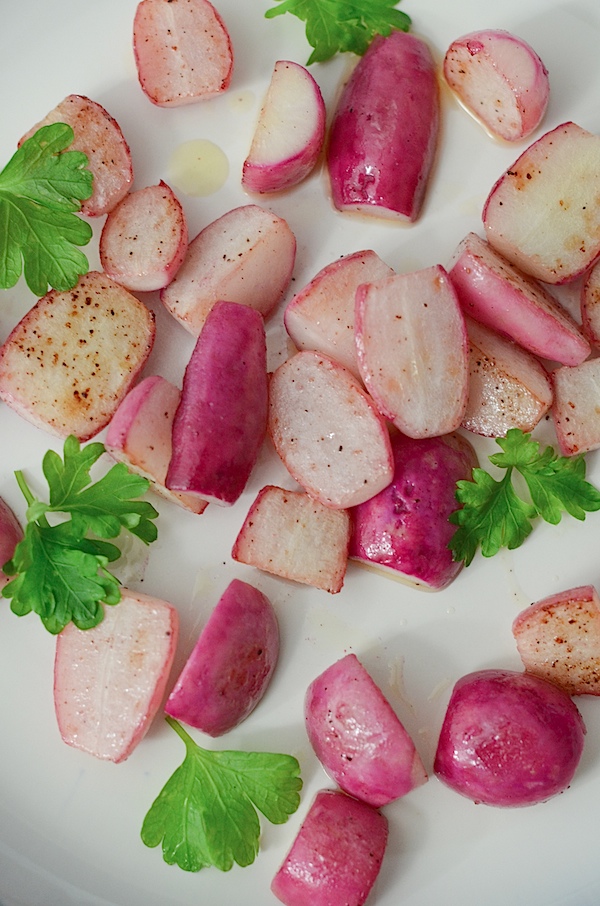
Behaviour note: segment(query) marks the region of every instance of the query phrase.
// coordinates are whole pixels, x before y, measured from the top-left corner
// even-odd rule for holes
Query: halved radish
[[[356,342],[359,368],[366,387],[383,415],[394,423],[402,432],[411,437],[435,436],[452,431],[459,427],[465,411],[468,386],[468,346],[464,318],[454,289],[444,269],[439,265],[408,274],[398,274],[373,284],[360,286],[356,294]]]
[[[393,476],[393,463],[388,428],[373,403],[352,373],[332,359],[312,351],[300,351],[285,362],[272,375],[270,386],[269,430],[276,450],[293,478],[312,496],[327,506],[344,509],[370,498],[388,484]]]
[[[325,137],[325,105],[321,91],[316,81],[306,68],[295,62],[284,60],[275,62],[270,84],[257,123],[248,155],[244,161],[242,175],[242,186],[251,193],[269,193],[282,191],[298,184],[313,170],[319,158]]]
[[[11,578],[3,571],[3,567],[13,556],[16,547],[23,537],[23,530],[21,525],[14,512],[4,499],[0,497],[0,590]]]
[[[580,305],[583,331],[590,344],[596,348],[600,348],[600,261],[591,268],[584,281],[581,288]]]
[[[594,358],[573,367],[564,366],[552,372],[554,395],[552,413],[559,446],[563,455],[576,455],[600,448],[600,358]]]

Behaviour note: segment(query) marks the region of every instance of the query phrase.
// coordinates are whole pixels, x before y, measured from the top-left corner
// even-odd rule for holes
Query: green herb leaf
[[[257,809],[273,824],[282,824],[299,808],[301,783],[298,761],[290,755],[255,752],[229,751],[209,751],[198,746],[177,721],[167,716],[167,720],[186,745],[186,758],[169,779],[147,813],[141,831],[142,841],[150,848],[162,843],[163,859],[169,864],[176,864],[185,871],[195,872],[210,865],[227,872],[234,865],[247,866],[255,860],[259,849],[260,825]]]
[[[489,462],[507,471],[501,480],[496,480],[483,469],[473,468],[472,479],[457,482],[456,499],[462,506],[450,515],[450,522],[458,526],[449,544],[455,560],[462,560],[469,566],[479,546],[484,557],[494,556],[502,547],[513,549],[521,545],[532,529],[531,521],[539,516],[551,524],[558,524],[564,511],[581,520],[585,519],[585,513],[600,510],[600,491],[585,480],[586,467],[583,456],[571,457],[560,456],[549,446],[541,452],[539,443],[531,439],[531,435],[514,428],[508,431],[505,437],[495,440],[504,452],[491,455]],[[522,499],[513,485],[513,471],[522,475],[531,499]]]
[[[22,144],[0,174],[0,288],[14,287],[23,272],[28,286],[37,296],[43,296],[50,286],[58,290],[68,290],[76,284],[80,275],[86,273],[89,267],[87,257],[76,247],[85,245],[91,240],[92,230],[89,224],[75,214],[81,209],[81,202],[91,196],[93,188],[93,175],[87,167],[88,157],[82,152],[65,150],[73,143],[74,134],[70,125],[55,123],[40,128]]]
[[[268,9],[265,15],[268,19],[288,12],[306,23],[306,36],[308,42],[314,49],[308,60],[307,65],[328,60],[339,52],[352,52],[358,55],[364,54],[375,35],[387,36],[394,30],[409,31],[411,23],[411,18],[397,9],[398,0],[276,0],[281,5]]]
[[[102,605],[115,605],[121,598],[119,581],[106,569],[107,564],[118,559],[121,553],[118,547],[101,539],[117,537],[124,527],[148,544],[157,537],[156,525],[151,521],[159,514],[150,503],[138,499],[149,487],[148,480],[130,473],[124,463],[117,463],[97,483],[93,483],[89,471],[105,450],[103,443],[92,443],[83,448],[73,435],[65,439],[63,457],[49,450],[43,459],[43,471],[49,486],[49,504],[34,497],[20,472],[15,475],[28,503],[26,532],[4,570],[12,578],[2,591],[3,596],[11,599],[11,610],[20,616],[33,612],[38,614],[48,631],[57,634],[71,621],[80,629],[91,628],[101,622],[104,611]],[[61,515],[54,525],[47,520],[50,513]]]

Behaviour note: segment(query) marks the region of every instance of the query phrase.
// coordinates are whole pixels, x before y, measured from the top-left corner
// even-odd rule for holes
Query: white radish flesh
[[[584,280],[581,288],[580,305],[583,331],[590,344],[597,349],[600,348],[600,261],[592,267]]]
[[[563,455],[567,456],[585,453],[600,448],[600,359],[592,358],[578,366],[570,367],[564,366],[552,372],[554,394],[552,414],[559,447]]]

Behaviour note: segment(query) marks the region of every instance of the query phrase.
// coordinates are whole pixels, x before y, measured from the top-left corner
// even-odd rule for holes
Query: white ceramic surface
[[[300,808],[285,826],[264,825],[261,853],[253,867],[189,875],[162,862],[160,851],[145,848],[139,836],[143,815],[184,754],[179,739],[159,718],[131,758],[120,766],[99,762],[61,743],[52,706],[53,641],[34,616],[17,619],[6,601],[0,608],[0,903],[4,906],[265,906],[276,902],[268,887],[317,789],[330,785],[306,742],[302,714],[303,691],[314,676],[348,651],[355,651],[381,685],[415,739],[429,770],[450,687],[461,674],[483,667],[520,668],[511,633],[512,618],[531,601],[581,583],[600,583],[600,513],[581,523],[566,517],[558,527],[539,525],[522,548],[487,561],[479,557],[444,593],[426,594],[350,565],[343,591],[336,596],[292,585],[233,563],[230,548],[251,500],[264,483],[288,480],[281,466],[265,453],[241,500],[229,510],[212,507],[196,518],[160,502],[159,540],[151,549],[145,579],[134,584],[179,606],[182,620],[179,666],[194,640],[207,610],[234,576],[253,582],[270,595],[282,625],[282,657],[267,696],[248,720],[222,740],[203,745],[292,752],[300,759],[305,784]],[[138,188],[165,178],[170,155],[184,140],[209,139],[226,151],[231,170],[225,185],[208,199],[181,196],[193,235],[218,215],[249,200],[240,189],[240,172],[262,96],[277,58],[306,62],[309,50],[301,23],[288,15],[267,22],[263,17],[269,0],[217,0],[235,45],[236,67],[230,91],[218,100],[170,111],[153,107],[138,87],[130,40],[136,0],[22,0],[3,2],[1,28],[0,161],[7,162],[22,134],[68,93],[86,94],[104,105],[120,123],[132,150]],[[523,810],[493,810],[458,797],[435,779],[385,810],[390,822],[389,851],[369,902],[375,906],[430,906],[446,902],[470,906],[595,906],[599,903],[598,816],[600,801],[600,701],[580,700],[588,730],[585,754],[571,789],[546,804]],[[445,263],[468,230],[481,231],[480,210],[491,185],[524,147],[496,143],[444,92],[440,152],[421,220],[411,228],[343,217],[331,209],[322,175],[316,175],[292,193],[263,202],[288,220],[299,241],[293,291],[337,256],[370,246],[398,271]],[[403,7],[440,59],[451,40],[476,28],[494,26],[514,31],[535,46],[550,71],[552,97],[542,131],[570,118],[591,131],[600,131],[600,12],[595,0],[454,0],[404,0]],[[12,471],[23,467],[34,485],[43,489],[40,467],[42,452],[61,443],[23,421],[5,405],[0,407],[0,492],[22,517],[24,508]],[[147,369],[179,382],[193,342],[150,295],[146,300],[157,312],[158,340]],[[34,301],[21,283],[0,296],[0,342]],[[313,69],[330,109],[348,61],[339,59]],[[281,360],[285,346],[280,317],[269,322],[271,366]],[[589,455],[588,477],[600,483],[599,454]],[[493,442],[476,442],[482,455],[493,451]],[[552,441],[552,428],[546,425],[541,434]],[[95,244],[89,258],[97,266]]]

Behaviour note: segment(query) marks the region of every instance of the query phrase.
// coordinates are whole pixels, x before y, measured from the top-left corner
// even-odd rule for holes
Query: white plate
[[[160,718],[128,761],[118,766],[97,761],[61,743],[52,706],[53,641],[34,616],[17,620],[6,601],[0,608],[0,901],[3,906],[186,906],[199,903],[257,906],[276,902],[268,887],[317,789],[329,785],[304,736],[302,712],[304,689],[321,670],[350,650],[356,653],[386,691],[431,769],[437,734],[452,684],[463,673],[490,666],[520,668],[511,633],[511,620],[529,602],[574,585],[600,582],[598,548],[600,513],[581,524],[567,517],[558,527],[538,525],[522,549],[485,561],[479,557],[444,593],[426,594],[350,566],[343,592],[335,596],[292,585],[232,563],[229,550],[248,506],[260,486],[271,480],[285,480],[282,469],[264,456],[242,499],[228,511],[213,506],[200,518],[160,503],[159,540],[153,547],[142,588],[179,606],[182,622],[179,665],[201,626],[203,615],[234,576],[254,582],[270,596],[280,619],[283,641],[279,668],[258,711],[218,746],[291,752],[300,759],[305,786],[300,808],[286,826],[264,826],[261,854],[253,866],[223,874],[213,869],[190,875],[163,863],[160,851],[145,848],[139,836],[142,819],[156,794],[183,757],[182,743]],[[309,53],[301,23],[289,15],[266,21],[267,0],[217,0],[236,47],[236,70],[229,94],[207,103],[171,111],[154,108],[137,86],[130,33],[137,0],[21,0],[3,5],[0,161],[7,162],[20,136],[68,93],[86,94],[104,105],[118,120],[131,146],[138,188],[165,178],[169,154],[187,139],[208,138],[226,150],[232,170],[224,187],[208,199],[182,197],[192,234],[220,214],[248,200],[239,187],[240,169],[274,61],[283,57],[305,62]],[[579,700],[589,730],[584,757],[570,790],[546,804],[515,811],[476,806],[432,780],[385,810],[390,822],[390,846],[370,902],[379,906],[426,906],[447,901],[463,905],[598,906],[600,894],[597,839],[600,796],[600,701]],[[457,243],[470,230],[480,231],[481,206],[494,180],[522,149],[493,142],[471,118],[444,94],[444,121],[439,158],[421,221],[408,228],[346,218],[332,211],[319,175],[288,196],[264,202],[288,220],[298,239],[295,289],[340,254],[371,246],[395,269],[406,270],[447,262]],[[474,0],[405,0],[403,7],[440,56],[452,39],[477,27],[503,27],[526,38],[545,60],[551,75],[552,95],[544,129],[571,118],[589,130],[600,131],[600,13],[595,0],[505,0],[501,5]],[[19,467],[42,489],[40,466],[43,451],[62,444],[0,407],[0,494],[22,515],[25,510],[12,474]],[[192,339],[150,298],[158,318],[159,338],[147,369],[179,382]],[[34,300],[21,284],[1,295],[0,342]],[[313,70],[330,105],[348,61],[339,59]],[[276,319],[268,329],[273,364],[278,361],[284,333]],[[600,481],[598,454],[589,456],[589,477]],[[479,450],[491,453],[494,443],[484,442]]]

